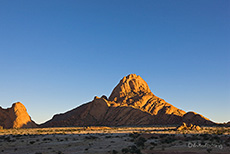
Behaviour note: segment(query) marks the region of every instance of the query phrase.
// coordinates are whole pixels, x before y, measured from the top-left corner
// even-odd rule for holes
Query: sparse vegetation
[[[210,144],[218,145],[218,147],[210,147],[212,148],[203,147],[206,153],[215,153],[216,149],[219,148],[219,145],[224,146],[223,151],[230,150],[230,137],[226,135],[230,129],[230,128],[221,128],[205,127],[202,133],[192,134],[182,134],[176,131],[171,132],[171,134],[167,132],[168,128],[166,127],[157,127],[152,128],[148,127],[124,127],[120,128],[114,128],[108,129],[107,127],[105,131],[110,130],[104,134],[103,130],[91,128],[50,128],[50,133],[47,128],[42,128],[40,134],[37,133],[40,128],[36,129],[11,129],[0,131],[0,153],[28,153],[22,150],[30,149],[36,151],[38,146],[43,147],[41,151],[36,152],[35,154],[39,154],[44,153],[47,151],[51,153],[69,153],[65,151],[72,149],[76,149],[76,146],[80,146],[83,148],[78,148],[88,153],[93,153],[95,149],[97,150],[104,151],[106,148],[106,152],[111,153],[124,153],[128,154],[133,153],[140,153],[146,150],[154,151],[157,150],[162,150],[166,152],[170,152],[170,149],[179,146],[179,148],[186,148],[186,150],[195,151],[200,148],[188,148],[188,142],[197,143],[201,145]],[[72,131],[71,133],[61,133],[65,130]],[[217,131],[223,132],[223,135],[218,135]],[[7,151],[6,149],[11,150],[11,152]],[[79,134],[78,130],[82,130]],[[116,135],[111,133],[117,133]],[[20,145],[20,147],[14,145]],[[214,134],[209,134],[212,132]]]

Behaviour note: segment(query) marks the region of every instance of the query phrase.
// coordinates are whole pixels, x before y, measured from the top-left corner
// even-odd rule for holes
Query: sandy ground
[[[139,154],[137,153],[149,154],[156,153],[173,154],[179,153],[183,154],[204,153],[230,153],[230,128],[207,127],[203,127],[201,131],[175,131],[175,127],[66,127],[64,128],[45,128],[23,129],[10,129],[0,130],[0,153],[9,154],[48,154],[53,153],[60,154],[64,153],[65,154],[101,154],[132,153]]]

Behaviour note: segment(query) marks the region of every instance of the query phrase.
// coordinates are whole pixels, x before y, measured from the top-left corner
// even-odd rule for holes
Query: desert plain
[[[209,153],[220,153],[218,154],[230,153],[230,127],[201,127],[201,130],[185,130],[179,131],[173,126],[135,127],[95,127],[63,127],[49,128],[5,129],[0,130],[0,153],[9,154],[63,154],[123,154],[123,153],[148,154],[160,153],[165,154],[178,153],[182,154]]]

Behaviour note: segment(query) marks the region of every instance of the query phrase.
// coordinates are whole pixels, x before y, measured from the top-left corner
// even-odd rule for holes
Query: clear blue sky
[[[230,0],[224,0],[174,0],[164,0],[160,1],[152,0],[64,0],[22,0],[18,1],[0,0],[0,107],[10,107],[13,102],[19,101],[23,103],[34,121],[40,123],[47,121],[55,114],[67,111],[92,100],[94,96],[109,95],[122,77],[132,73],[140,75],[148,84],[153,93],[175,106],[186,111],[194,111],[200,113],[216,122],[223,122],[230,121],[230,19]]]

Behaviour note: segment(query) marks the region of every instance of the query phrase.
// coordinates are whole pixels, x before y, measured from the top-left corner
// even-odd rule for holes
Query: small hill
[[[36,123],[31,120],[30,116],[29,116],[25,107],[22,103],[18,102],[16,103],[14,103],[11,108],[3,109],[4,108],[0,107],[0,126],[2,126],[4,128],[30,128],[37,127]]]
[[[184,122],[193,123],[199,125],[210,125],[214,124],[213,122],[201,115],[194,112],[186,112],[168,103],[164,100],[154,95],[151,91],[147,83],[139,76],[135,74],[131,74],[121,79],[117,86],[114,89],[109,97],[104,96],[100,97],[95,97],[93,101],[82,105],[72,110],[62,114],[57,114],[50,120],[41,125],[41,127],[73,126],[94,126],[98,125],[115,126],[138,126],[160,124],[168,125],[169,124],[181,124]]]

